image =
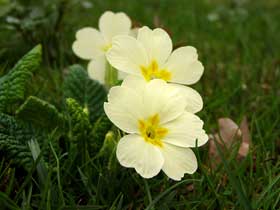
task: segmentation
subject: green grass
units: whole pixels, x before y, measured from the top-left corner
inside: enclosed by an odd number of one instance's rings
[[[139,1],[125,0],[92,1],[92,8],[86,9],[77,1],[55,1],[55,9],[37,3],[46,13],[45,21],[31,28],[10,30],[7,23],[0,24],[0,75],[4,74],[17,60],[37,43],[43,43],[45,61],[28,86],[27,95],[34,95],[55,105],[60,111],[64,109],[62,82],[67,72],[66,67],[75,63],[87,64],[72,53],[71,46],[75,38],[75,31],[86,26],[97,27],[98,18],[105,10],[124,11],[131,17],[135,25],[161,26],[171,34],[175,46],[188,45],[195,46],[205,67],[204,77],[194,86],[204,98],[204,109],[199,114],[204,121],[207,133],[217,132],[217,118],[228,117],[239,123],[245,115],[248,119],[252,141],[248,156],[241,161],[236,158],[236,147],[226,152],[218,149],[222,162],[215,168],[210,167],[214,159],[208,156],[208,144],[196,150],[200,169],[195,174],[186,176],[181,182],[175,182],[167,179],[163,173],[152,179],[144,180],[131,169],[123,168],[104,155],[97,158],[95,154],[83,155],[87,161],[79,159],[79,153],[71,152],[65,142],[69,137],[49,134],[50,141],[59,141],[61,149],[59,153],[50,142],[41,150],[49,150],[48,169],[42,171],[45,181],[41,183],[36,171],[41,162],[39,157],[29,171],[17,166],[0,151],[2,159],[0,165],[0,207],[8,209],[77,209],[144,210],[223,209],[280,209],[280,73],[280,2],[276,0],[246,0],[212,0],[160,0],[143,0]],[[10,16],[26,17],[29,13],[21,13],[12,9]],[[25,2],[26,12],[37,1],[16,1]],[[25,35],[30,30],[32,34]]]

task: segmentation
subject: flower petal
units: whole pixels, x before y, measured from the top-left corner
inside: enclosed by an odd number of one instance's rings
[[[143,118],[141,114],[142,110],[142,106],[141,99],[139,96],[136,92],[129,88],[119,86],[115,86],[110,89],[108,96],[108,103],[104,103],[104,109],[106,114],[111,121],[118,127],[122,130],[128,133],[139,133],[138,126],[138,120]]]
[[[145,65],[143,66],[147,66],[148,62],[148,60],[147,55],[143,46],[134,38],[130,36],[121,35],[113,38],[112,44],[112,48],[106,53],[107,58],[110,64],[115,68],[121,71],[123,71],[129,74],[140,75],[142,78],[140,66]]]
[[[154,79],[149,82],[144,90],[143,95],[143,101],[145,109],[145,117],[149,117],[159,113],[160,120],[160,124],[166,123],[177,118],[179,115],[183,114],[186,106],[186,101],[181,92],[176,89],[170,87],[168,83],[163,80],[159,79]]]
[[[166,175],[172,179],[177,181],[181,180],[184,176],[185,173],[192,174],[197,170],[197,160],[195,155],[191,149],[189,148],[184,148],[176,146],[169,144],[164,144],[163,148],[161,150],[162,153],[164,158],[164,162],[162,170],[163,170]]]
[[[81,58],[86,59],[93,59],[101,55],[104,55],[104,51],[102,51],[102,49],[105,44],[104,38],[102,36],[100,32],[93,28],[87,27],[79,30],[76,34],[76,38],[77,40],[73,43],[72,48],[75,54]]]
[[[117,35],[128,35],[130,32],[131,25],[131,21],[129,17],[124,13],[123,12],[115,13],[114,13],[110,11],[107,11],[100,17],[99,22],[99,28],[101,32],[104,36],[105,37],[107,42],[110,43],[111,43],[113,37]]]
[[[194,47],[187,46],[185,47],[181,47],[172,52],[172,53],[167,62],[164,68],[168,70],[172,73],[172,76],[170,82],[173,82],[182,84],[186,84],[188,85],[196,83],[201,77],[203,73],[204,69],[204,68],[200,61],[196,60],[198,56],[196,50]]]
[[[147,82],[145,81],[143,77],[140,77],[132,75],[127,75],[123,81],[121,86],[127,87],[132,89],[136,91],[139,95],[142,95]]]
[[[172,42],[167,32],[162,29],[159,28],[152,30],[146,26],[144,26],[138,30],[138,35],[137,39],[142,43],[146,50],[148,54],[150,60],[151,60],[155,59],[158,63],[161,66],[167,59],[170,55],[172,51]]]
[[[203,102],[202,98],[199,93],[195,90],[189,87],[183,85],[173,84],[169,84],[173,87],[181,91],[185,98],[186,102],[186,106],[185,110],[188,112],[195,113],[199,112],[203,107]]]
[[[163,157],[159,148],[151,144],[146,142],[143,138],[138,135],[131,134],[125,136],[119,141],[116,152],[117,158],[122,166],[131,168],[135,168],[135,169],[142,177],[146,178],[150,178],[156,176],[160,171],[163,165],[164,161]]]
[[[196,139],[197,141],[197,146],[201,146],[207,142],[208,141],[208,137],[204,130],[203,129],[203,122],[200,118],[193,114],[188,112],[184,112],[180,117],[163,125],[162,126],[168,129],[168,133],[164,139],[161,139],[165,142],[174,145],[182,147],[196,147]]]
[[[186,103],[185,96],[180,89],[175,86],[175,88],[170,84],[166,83],[164,80],[156,79],[146,82],[143,78],[131,75],[129,75],[123,80],[122,86],[129,88],[135,91],[141,98],[143,105],[143,114],[144,118],[150,117],[156,114],[159,114],[161,124],[167,122],[176,118],[185,111]]]
[[[105,77],[106,65],[106,61],[104,56],[101,56],[96,59],[90,61],[88,65],[88,74],[91,79],[94,79],[98,81],[102,84],[106,83],[105,82]]]

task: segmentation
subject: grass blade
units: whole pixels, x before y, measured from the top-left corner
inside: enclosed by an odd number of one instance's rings
[[[7,207],[11,210],[20,210],[20,209],[15,202],[8,197],[5,193],[1,192],[0,193],[0,200],[1,208],[3,207]]]
[[[239,201],[245,210],[252,210],[251,204],[242,188],[241,184],[239,179],[234,175],[233,170],[230,170],[230,168],[220,147],[220,146],[215,138],[214,137],[214,141],[217,148],[218,153],[221,158],[223,164],[228,175],[230,183],[235,190],[237,194],[238,198]]]
[[[158,195],[145,209],[146,210],[151,210],[156,203],[170,192],[174,189],[181,185],[181,184],[188,183],[194,181],[198,181],[196,180],[191,179],[193,180],[191,180],[187,179],[189,180],[184,180],[177,183],[173,185],[167,189],[163,192]]]
[[[277,184],[280,179],[280,175],[278,176],[272,181],[270,185],[265,188],[265,189],[261,194],[256,202],[255,209],[259,209],[260,205],[261,207],[261,202],[264,198],[267,193],[271,192],[271,190],[273,187],[274,186]]]

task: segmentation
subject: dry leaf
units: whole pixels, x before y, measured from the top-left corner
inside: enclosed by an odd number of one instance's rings
[[[229,118],[220,118],[219,120],[218,118],[219,132],[222,139],[223,140],[219,139],[220,141],[217,142],[224,142],[225,144],[228,148],[232,145],[233,141],[236,137],[241,137],[241,132],[238,125],[233,121]]]
[[[186,186],[187,191],[192,192],[194,191],[194,185],[192,184],[190,184]]]
[[[237,139],[241,141],[240,147],[238,153],[238,158],[243,158],[248,154],[250,143],[250,134],[247,119],[248,118],[244,117],[239,127],[234,121],[229,118],[218,118],[219,133],[211,134],[209,136],[209,154],[210,158],[215,159],[215,161],[213,161],[214,167],[221,162],[218,151],[216,146],[215,141],[216,140],[222,150],[229,149],[230,149]]]
[[[238,153],[240,157],[244,157],[248,154],[249,150],[250,142],[251,140],[249,128],[247,119],[248,118],[244,117],[240,125],[240,129],[242,134],[242,140]]]
[[[261,88],[265,90],[270,90],[271,88],[272,87],[268,84],[266,83],[262,83],[264,84],[261,84]]]
[[[156,28],[161,28],[163,26],[158,15],[154,15],[153,19],[153,23]]]

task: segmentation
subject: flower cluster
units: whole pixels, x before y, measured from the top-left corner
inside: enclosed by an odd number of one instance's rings
[[[159,28],[153,30],[145,26],[139,29],[136,36],[131,36],[131,20],[123,13],[104,12],[99,21],[100,32],[92,28],[84,28],[77,32],[76,36],[77,40],[73,43],[73,51],[82,58],[91,60],[88,67],[89,76],[106,84],[106,62],[119,72],[118,79],[123,79],[122,85],[111,87],[108,96],[108,101],[104,105],[105,112],[109,119],[119,128],[127,134],[119,140],[116,153],[117,158],[122,166],[135,169],[143,178],[150,178],[156,176],[161,170],[169,177],[174,180],[181,180],[185,173],[193,174],[197,168],[197,161],[194,153],[190,148],[203,145],[207,142],[208,137],[203,129],[203,121],[195,114],[202,109],[203,105],[202,99],[198,92],[187,86],[197,82],[203,74],[204,67],[199,60],[196,49],[190,46],[181,47],[173,51],[172,42],[168,33]]]

